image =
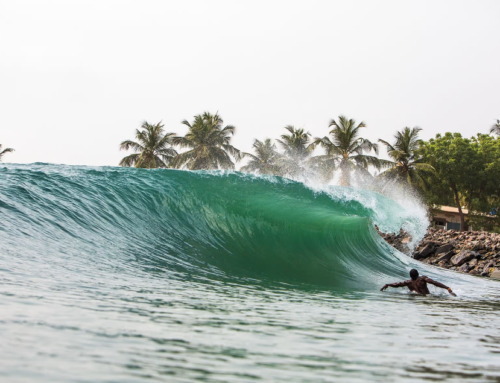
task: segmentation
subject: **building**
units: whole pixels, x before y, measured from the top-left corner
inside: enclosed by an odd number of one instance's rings
[[[460,215],[458,209],[459,208],[447,206],[434,206],[431,210],[431,214],[432,218],[431,225],[439,229],[451,230],[455,230],[460,231],[461,227]],[[466,220],[469,213],[467,209],[462,209],[463,215]]]

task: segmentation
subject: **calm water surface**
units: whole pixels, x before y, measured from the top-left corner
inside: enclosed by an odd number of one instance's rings
[[[114,278],[90,264],[87,272],[76,275],[62,264],[54,268],[48,264],[41,270],[33,265],[39,260],[13,263],[2,256],[0,333],[2,340],[1,376],[5,382],[111,382],[188,381],[233,382],[264,381],[287,382],[390,381],[399,382],[419,380],[440,381],[500,381],[500,338],[498,314],[500,307],[491,287],[481,287],[491,295],[453,298],[443,295],[423,298],[395,290],[387,292],[336,292],[304,285],[294,286],[254,281],[242,284],[229,281],[188,280],[161,273],[149,274],[145,271],[122,273]]]

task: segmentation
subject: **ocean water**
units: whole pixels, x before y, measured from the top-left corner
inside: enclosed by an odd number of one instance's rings
[[[500,283],[435,268],[417,262],[391,248],[375,233],[374,223],[384,231],[410,230],[416,239],[426,231],[425,210],[411,203],[405,204],[366,190],[337,187],[318,188],[275,177],[259,177],[238,173],[79,167],[43,164],[21,165],[0,165],[0,382],[408,382],[412,381],[479,382],[500,382]],[[413,268],[452,287],[458,298],[431,286],[432,297],[415,296],[402,289],[378,290],[386,283],[408,279],[408,271]]]

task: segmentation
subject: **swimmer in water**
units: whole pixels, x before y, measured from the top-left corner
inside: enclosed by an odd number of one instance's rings
[[[408,287],[411,292],[415,292],[421,295],[425,295],[430,294],[427,284],[428,283],[447,290],[451,296],[457,296],[450,288],[439,282],[433,280],[425,276],[419,276],[417,269],[411,269],[410,274],[411,280],[389,284],[383,286],[380,291],[384,291],[388,287],[398,288],[399,287]]]

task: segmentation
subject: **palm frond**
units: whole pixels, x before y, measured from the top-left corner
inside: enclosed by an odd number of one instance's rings
[[[490,133],[494,133],[498,135],[500,135],[500,120],[497,119],[497,121],[490,129]]]
[[[137,154],[132,154],[128,156],[125,157],[120,161],[119,166],[126,167],[133,167],[137,161],[140,155],[140,154],[135,153]]]

